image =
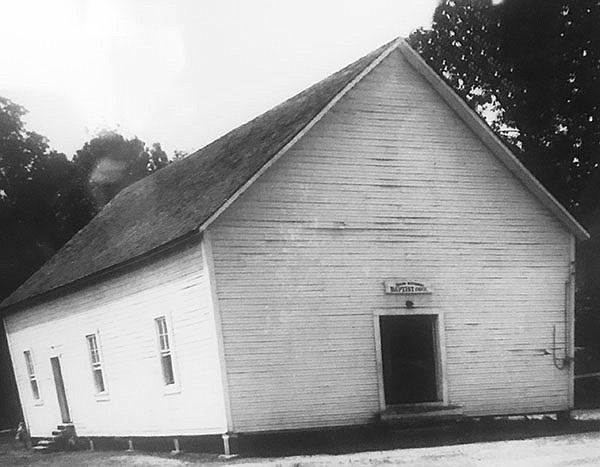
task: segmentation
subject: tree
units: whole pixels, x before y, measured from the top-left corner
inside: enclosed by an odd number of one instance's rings
[[[176,149],[173,153],[173,161],[177,161],[183,159],[189,155],[191,154],[188,151]]]
[[[112,130],[103,130],[76,152],[73,161],[77,174],[73,188],[82,202],[82,211],[89,209],[88,220],[94,215],[121,190],[132,183],[169,164],[168,156],[159,143],[154,143],[150,148],[146,147],[145,143],[136,137],[129,140]]]
[[[123,188],[148,174],[149,155],[145,150],[145,144],[136,137],[129,141],[116,132],[105,130],[93,138],[77,151],[73,159],[77,172],[77,189],[91,209],[90,217],[94,215]]]
[[[148,172],[153,172],[162,168],[169,164],[169,160],[166,152],[162,148],[160,143],[153,143],[149,151],[149,162],[147,168]]]
[[[46,139],[38,134],[25,129],[22,118],[26,113],[25,109],[5,98],[0,97],[0,258],[0,277],[4,277],[0,285],[0,297],[4,297],[69,238],[73,232],[60,223],[59,207],[62,203],[63,191],[73,173],[70,163],[64,155],[50,149]]]

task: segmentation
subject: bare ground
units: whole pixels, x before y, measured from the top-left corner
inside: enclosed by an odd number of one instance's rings
[[[575,434],[531,439],[421,448],[399,449],[388,451],[370,451],[353,454],[333,455],[311,455],[275,458],[222,460],[215,455],[205,454],[186,454],[178,458],[170,458],[164,455],[135,453],[109,452],[82,452],[43,454],[19,452],[3,453],[0,457],[0,466],[61,467],[73,466],[82,467],[191,467],[200,466],[223,467],[231,464],[237,467],[253,467],[258,466],[281,467],[391,466],[463,467],[476,466],[521,467],[596,466],[600,465],[600,433],[581,433]]]
[[[309,437],[284,438],[270,437],[267,442],[259,439],[252,442],[263,447],[254,450],[254,456],[225,460],[214,454],[188,453],[175,458],[163,453],[126,453],[122,451],[85,451],[43,454],[18,449],[9,437],[0,441],[0,467],[22,466],[33,467],[126,467],[194,467],[198,466],[221,467],[253,467],[257,466],[280,467],[396,466],[459,467],[467,466],[554,467],[600,466],[600,432],[598,423],[585,425],[569,423],[527,421],[495,424],[459,424],[448,429],[400,430],[378,433],[365,431],[316,434],[312,436],[325,441],[315,445]]]

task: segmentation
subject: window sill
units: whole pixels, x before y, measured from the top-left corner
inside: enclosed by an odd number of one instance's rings
[[[36,406],[42,406],[43,404],[43,400],[35,400],[33,405]]]
[[[110,400],[110,395],[107,393],[98,393],[100,394],[95,394],[94,398],[95,396],[96,401],[100,402],[102,401],[106,401]]]
[[[178,394],[181,392],[181,387],[178,385],[174,384],[174,385],[165,386],[163,390],[163,394],[165,395],[169,395]]]

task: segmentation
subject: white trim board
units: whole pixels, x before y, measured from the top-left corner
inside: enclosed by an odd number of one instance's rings
[[[217,285],[214,265],[212,248],[210,232],[206,230],[203,234],[200,247],[201,247],[204,274],[207,274],[208,282],[210,289],[210,300],[212,307],[213,324],[215,329],[218,349],[219,364],[227,428],[227,432],[234,432],[234,426],[233,417],[230,399],[229,381],[226,366],[225,350],[223,341],[222,326],[219,302],[217,291]]]
[[[422,316],[427,315],[436,317],[434,343],[435,346],[434,351],[435,352],[438,393],[441,397],[441,400],[432,402],[409,404],[414,406],[423,405],[429,405],[433,406],[437,405],[444,406],[449,404],[448,393],[447,367],[446,362],[446,344],[445,333],[444,312],[440,310],[430,309],[409,309],[396,308],[383,310],[379,309],[373,311],[374,335],[376,357],[377,375],[380,410],[384,411],[387,407],[385,400],[385,389],[383,367],[383,362],[380,318],[383,316]]]

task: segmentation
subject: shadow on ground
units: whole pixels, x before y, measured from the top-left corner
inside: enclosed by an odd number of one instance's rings
[[[367,451],[381,451],[397,449],[439,446],[495,441],[524,439],[567,434],[591,432],[600,430],[600,420],[580,420],[525,419],[469,419],[440,426],[430,426],[395,428],[383,426],[336,429],[298,433],[284,433],[246,436],[240,437],[240,451],[244,457],[276,457],[298,455],[329,454],[343,454]]]

